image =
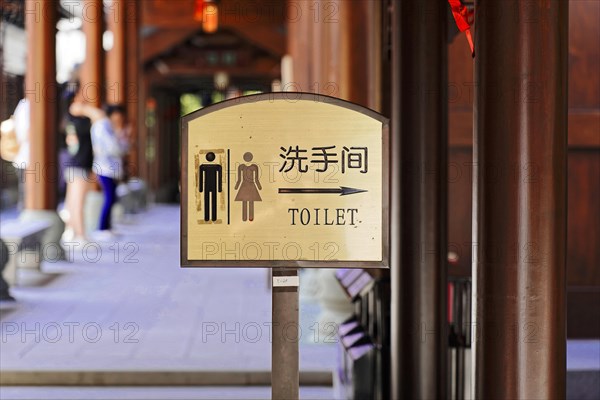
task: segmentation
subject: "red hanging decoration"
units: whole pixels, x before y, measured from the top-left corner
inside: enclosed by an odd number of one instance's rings
[[[466,6],[462,4],[460,0],[448,0],[456,23],[458,28],[460,32],[465,32],[468,41],[471,49],[472,56],[475,57],[474,50],[474,45],[470,29],[474,21],[474,11],[470,11]]]
[[[194,15],[194,19],[197,21],[203,21],[204,1],[205,0],[196,0],[195,3]]]

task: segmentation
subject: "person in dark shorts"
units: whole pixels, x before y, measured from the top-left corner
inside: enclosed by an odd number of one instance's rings
[[[62,124],[69,156],[64,171],[64,178],[67,185],[65,205],[69,215],[67,223],[68,230],[67,239],[75,241],[87,242],[83,216],[85,200],[90,187],[93,159],[93,151],[91,137],[91,120],[84,116],[75,116],[69,112],[69,108],[72,103],[82,96],[80,92],[68,91],[65,94],[65,111]]]

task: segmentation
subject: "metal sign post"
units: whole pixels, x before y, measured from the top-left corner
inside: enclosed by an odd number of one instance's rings
[[[297,269],[272,269],[273,282],[272,291],[272,369],[271,377],[272,383],[272,400],[278,400],[299,399],[299,343],[300,339],[299,328],[299,286]]]
[[[389,216],[389,132],[387,119],[371,110],[342,100],[317,94],[284,92],[242,97],[209,106],[182,118],[181,186],[181,266],[186,267],[273,267],[272,308],[272,394],[274,399],[298,399],[299,392],[298,268],[387,268],[389,264],[390,235]]]

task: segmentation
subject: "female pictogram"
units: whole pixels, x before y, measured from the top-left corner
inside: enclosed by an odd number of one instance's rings
[[[258,191],[263,189],[259,181],[259,172],[257,164],[250,163],[253,158],[252,152],[246,152],[243,156],[244,161],[251,164],[241,164],[238,168],[237,182],[234,189],[239,191],[238,192],[234,201],[242,201],[242,220],[245,221],[249,220],[254,221],[254,202],[262,200]]]

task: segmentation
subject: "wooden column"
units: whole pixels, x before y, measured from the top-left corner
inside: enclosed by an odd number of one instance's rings
[[[401,372],[400,352],[402,347],[399,322],[400,312],[400,267],[401,263],[400,250],[400,155],[400,121],[401,115],[400,108],[401,104],[400,57],[400,36],[399,32],[400,18],[399,6],[388,3],[392,8],[392,14],[390,27],[392,31],[391,46],[391,91],[390,157],[390,179],[391,183],[390,204],[390,237],[391,241],[390,250],[390,284],[391,288],[390,323],[390,368],[389,377],[390,385],[389,392],[392,398],[400,399],[401,391],[400,382],[397,378]]]
[[[372,51],[375,37],[374,22],[371,12],[377,3],[369,0],[355,0],[353,1],[342,1],[338,4],[341,10],[338,24],[332,25],[341,25],[342,33],[342,61],[340,67],[342,71],[341,76],[342,87],[346,99],[366,107],[375,107],[370,102],[370,85],[376,83],[376,76],[371,75],[371,65],[380,61],[375,59]]]
[[[139,101],[140,95],[139,77],[141,72],[140,65],[139,14],[139,0],[113,0],[108,4],[107,27],[113,34],[113,47],[106,55],[106,103],[126,105],[128,119],[131,129],[131,144],[127,162],[127,170],[130,176],[137,176],[139,163],[138,134],[140,107]]]
[[[283,89],[289,90],[309,92],[310,86],[310,81],[309,77],[310,73],[311,35],[311,20],[304,15],[306,13],[302,3],[289,3],[287,18],[287,48],[288,54],[292,57],[293,71],[293,83]]]
[[[51,0],[27,0],[25,6],[27,37],[27,50],[28,50],[25,93],[30,105],[30,126],[29,137],[30,149],[29,162],[26,173],[25,182],[25,209],[30,210],[55,210],[57,203],[57,152],[56,107],[57,97],[55,44],[56,32],[56,2]]]
[[[81,72],[81,83],[84,97],[87,102],[99,107],[103,104],[105,83],[103,71],[104,52],[102,42],[104,28],[103,13],[103,0],[84,0],[82,12],[82,29],[86,38],[86,56]]]
[[[126,75],[126,58],[125,60],[126,48],[127,20],[127,0],[113,0],[108,3],[106,20],[107,24],[107,29],[113,34],[113,46],[106,54],[106,102],[113,104],[122,104],[126,102],[126,88],[127,84]]]
[[[142,73],[140,61],[140,51],[141,43],[139,35],[139,29],[141,22],[140,2],[137,0],[126,0],[126,22],[125,26],[126,38],[126,84],[125,91],[128,119],[131,126],[131,141],[130,152],[128,156],[128,162],[129,172],[131,176],[139,176],[140,157],[139,134],[139,129],[144,123],[143,119],[144,115],[145,105],[143,101],[142,90],[140,82],[140,77]]]
[[[447,3],[437,0],[413,1],[393,2],[393,131],[392,150],[394,158],[392,176],[393,181],[392,262],[391,268],[392,292],[392,378],[392,399],[446,399],[446,364],[448,344],[446,324],[447,212],[446,189],[447,161],[447,72],[446,39]]]
[[[345,100],[349,100],[350,89],[348,83],[348,69],[345,63],[349,52],[349,33],[344,22],[347,17],[344,8],[342,4],[343,0],[320,0],[319,5],[319,14],[318,19],[321,26],[320,39],[322,44],[321,49],[321,78],[319,82],[319,87],[320,93],[341,98]],[[337,10],[337,16],[330,19],[323,15],[323,11],[327,7]]]
[[[565,398],[566,349],[565,294],[566,192],[568,4],[566,0],[531,2],[504,0],[497,2],[476,1],[475,116],[474,160],[476,164],[475,177],[473,226],[475,247],[473,260],[475,337],[475,398],[548,399]]]
[[[366,4],[365,17],[368,29],[367,38],[368,47],[365,54],[368,61],[366,68],[366,76],[367,106],[376,111],[382,113],[382,81],[383,47],[382,36],[383,32],[382,21],[385,1],[377,1],[373,2],[366,0]],[[358,36],[356,32],[361,30],[354,27],[354,37]],[[358,38],[354,40],[360,41],[362,39]],[[356,22],[360,27],[360,21]],[[386,87],[386,91],[389,91],[389,87]]]
[[[311,63],[309,65],[309,88],[305,90],[308,92],[321,93],[322,89],[326,84],[326,79],[324,79],[323,54],[323,50],[325,38],[323,25],[311,19],[310,22],[309,31],[311,43],[310,56]],[[336,88],[337,94],[339,97],[339,88]]]

